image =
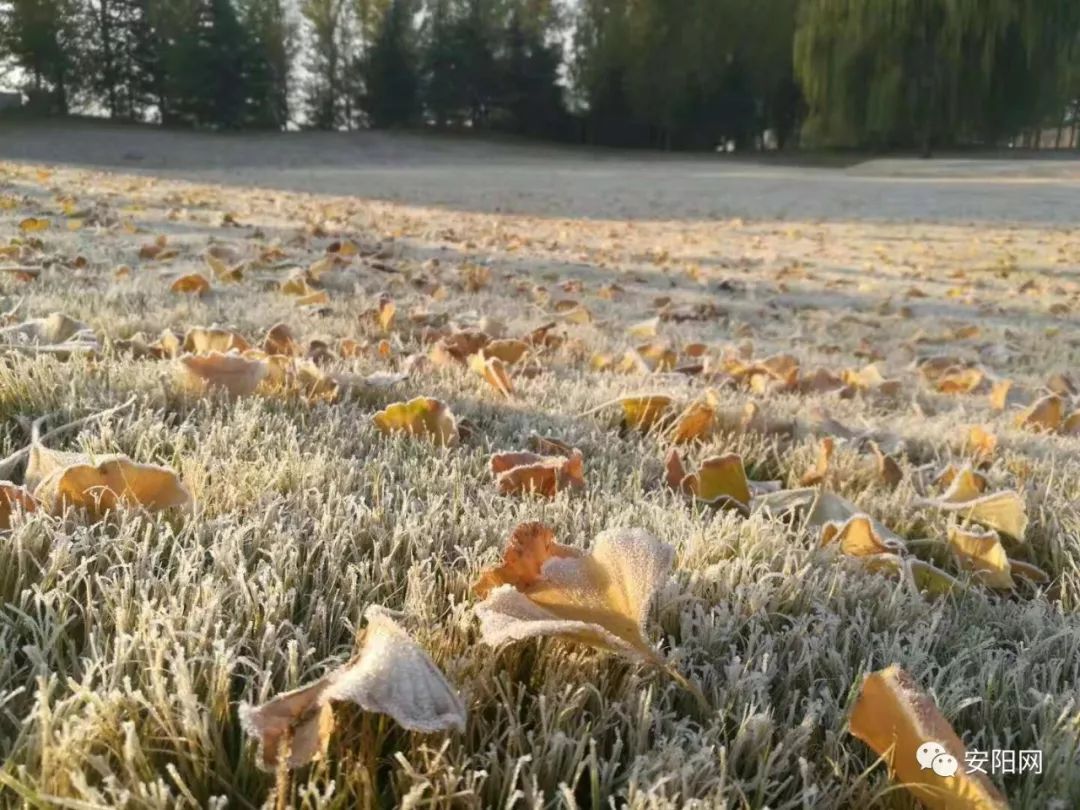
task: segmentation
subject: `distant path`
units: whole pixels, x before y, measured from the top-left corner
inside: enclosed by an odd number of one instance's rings
[[[756,220],[999,222],[1072,226],[1080,213],[1080,160],[875,160],[844,168],[805,167],[703,155],[681,156],[385,133],[204,134],[76,122],[67,125],[0,122],[0,159],[113,169],[235,185],[345,195],[461,210],[578,218],[671,220],[741,218]]]

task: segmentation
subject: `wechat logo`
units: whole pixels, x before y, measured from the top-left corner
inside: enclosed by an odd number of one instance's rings
[[[926,741],[916,751],[916,758],[922,770],[931,769],[937,776],[946,778],[954,776],[957,772],[959,765],[957,758],[946,751],[945,747],[936,741]]]

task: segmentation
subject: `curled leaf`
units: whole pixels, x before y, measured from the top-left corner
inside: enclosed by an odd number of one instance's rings
[[[207,389],[216,388],[226,390],[231,396],[242,396],[252,394],[269,372],[266,360],[249,358],[233,353],[211,352],[207,354],[181,356],[178,361],[188,380],[197,386]]]
[[[997,534],[995,531],[980,532],[951,525],[948,534],[949,546],[959,567],[972,572],[981,583],[995,589],[1011,589],[1013,585],[1010,562]]]
[[[967,773],[965,746],[932,700],[921,691],[910,675],[898,666],[894,665],[865,677],[849,721],[851,733],[870,747],[878,755],[886,758],[891,772],[920,802],[935,810],[1006,810],[1007,803],[982,772]],[[936,770],[932,762],[938,757],[947,757]],[[953,770],[952,765],[956,765],[954,775],[938,775]]]
[[[800,486],[813,486],[823,483],[828,473],[830,463],[835,447],[835,443],[833,437],[825,437],[820,440],[815,467],[803,474],[800,482]]]
[[[833,543],[838,543],[842,553],[849,556],[861,557],[879,554],[895,554],[903,551],[903,544],[898,542],[893,538],[882,538],[875,529],[872,518],[864,514],[856,514],[841,522],[831,521],[824,524],[821,530],[821,545],[825,547]]]
[[[459,438],[458,426],[454,416],[447,405],[440,400],[428,397],[417,397],[407,402],[394,403],[373,416],[373,421],[377,427],[385,433],[402,432],[419,437],[427,438],[439,445],[450,446],[456,444]]]
[[[0,530],[7,530],[11,528],[11,519],[13,514],[20,510],[29,513],[37,510],[38,502],[25,487],[17,485],[8,481],[0,481]]]
[[[674,550],[640,528],[602,531],[589,554],[568,554],[566,548],[553,544],[544,536],[532,541],[533,554],[525,555],[524,578],[511,571],[508,583],[493,588],[476,608],[484,642],[492,646],[538,636],[553,636],[582,643],[655,663],[659,658],[645,637],[644,624],[650,604],[659,588],[667,581],[674,557]],[[540,570],[534,577],[537,562]]]
[[[469,357],[468,363],[470,368],[481,377],[493,388],[505,397],[510,398],[514,395],[513,386],[506,369],[506,365],[496,357],[486,357],[483,351]]]
[[[695,473],[687,475],[677,450],[671,450],[666,458],[667,482],[670,487],[691,494],[698,500],[714,505],[733,508],[748,514],[751,495],[750,483],[747,478],[741,456],[734,454],[706,458]]]
[[[552,531],[540,522],[521,523],[514,529],[505,546],[501,566],[483,571],[473,587],[474,594],[485,599],[491,591],[503,585],[511,585],[520,590],[526,590],[540,578],[542,567],[547,560],[556,557],[580,557],[584,553],[574,548],[557,543]]]
[[[704,398],[688,405],[676,418],[671,428],[671,440],[678,445],[705,438],[711,434],[716,427],[717,417],[716,400],[715,396],[709,395]]]
[[[240,335],[232,331],[217,327],[208,328],[198,327],[193,327],[185,334],[183,342],[183,351],[198,354],[213,352],[226,353],[233,350],[243,352],[251,348],[249,343]]]
[[[290,327],[284,323],[277,323],[269,329],[264,339],[262,348],[267,355],[281,355],[295,357],[302,355],[302,349]]]
[[[1041,398],[1034,403],[1025,411],[1017,417],[1017,425],[1032,430],[1050,432],[1055,432],[1060,428],[1064,420],[1065,401],[1055,393]]]
[[[663,395],[654,395],[650,396],[637,396],[623,397],[615,401],[623,408],[623,423],[625,427],[645,432],[651,429],[660,419],[666,415],[673,401],[671,397]]]
[[[138,505],[153,511],[185,506],[190,502],[190,496],[174,471],[161,466],[137,463],[122,454],[92,460],[87,456],[79,456],[87,460],[74,463],[65,463],[44,477],[35,486],[34,497],[55,515],[70,507],[86,510],[94,516],[100,516],[122,505]]]
[[[354,703],[367,712],[386,714],[406,729],[427,733],[453,729],[464,731],[466,719],[465,708],[445,677],[423,649],[381,608],[372,605],[365,613],[367,624],[358,653],[346,664],[311,684],[278,696],[260,706],[240,705],[240,719],[245,732],[259,740],[262,766],[273,770],[287,750],[286,767],[296,768],[324,755],[335,724],[332,703],[345,701]]]
[[[175,280],[170,287],[171,292],[179,294],[192,294],[200,297],[206,294],[210,289],[210,283],[203,275],[196,273],[192,273],[180,277]]]
[[[500,494],[515,494],[532,493],[551,498],[560,491],[568,489],[580,490],[585,488],[583,457],[580,451],[574,449],[569,456],[541,456],[534,453],[524,452],[494,454],[489,461]]]

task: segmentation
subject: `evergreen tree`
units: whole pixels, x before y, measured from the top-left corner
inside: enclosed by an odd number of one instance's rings
[[[388,0],[373,24],[373,38],[359,65],[362,87],[358,102],[371,126],[384,127],[407,124],[415,120],[419,112],[419,79],[415,53],[414,9],[411,0]]]
[[[73,0],[9,0],[0,20],[0,35],[3,47],[27,77],[26,89],[32,106],[47,113],[67,113],[72,98],[80,88],[82,75],[78,68],[83,49],[79,33],[81,25],[80,10]]]

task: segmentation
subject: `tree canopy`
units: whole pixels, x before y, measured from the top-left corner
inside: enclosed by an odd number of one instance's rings
[[[1046,143],[1046,132],[1057,133],[1056,142],[1077,143],[1080,91],[1080,4],[1072,0],[11,0],[0,0],[0,68],[6,65],[35,109],[50,113],[80,112],[175,125],[226,128],[449,127],[498,130],[536,137],[658,148],[785,147],[793,144],[879,148]]]

